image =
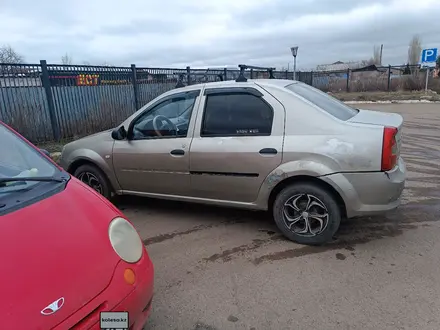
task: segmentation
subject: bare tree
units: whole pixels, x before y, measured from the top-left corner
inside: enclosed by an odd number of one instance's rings
[[[408,64],[411,65],[417,65],[419,62],[422,48],[420,36],[416,35],[414,35],[410,41],[409,43],[408,54]]]
[[[24,59],[24,57],[13,49],[10,45],[4,45],[0,47],[0,63],[6,63],[10,64],[17,63],[23,63]]]
[[[72,61],[73,61],[72,57],[67,53],[61,57],[61,63],[64,65],[72,65]]]
[[[381,65],[381,46],[374,45],[373,51],[373,55],[372,59],[374,63],[373,64],[377,65]]]
[[[111,67],[114,65],[111,64],[106,61],[105,61],[101,64],[99,65],[102,66]]]
[[[371,65],[381,65],[381,47],[376,45],[374,45],[373,50],[373,55],[370,59],[361,61],[361,66],[363,67]]]
[[[105,61],[100,64],[93,63],[95,64],[93,64],[88,61],[84,60],[83,62],[82,60],[82,65],[93,66],[91,65],[103,66],[110,67],[115,66],[111,64],[106,61]]]

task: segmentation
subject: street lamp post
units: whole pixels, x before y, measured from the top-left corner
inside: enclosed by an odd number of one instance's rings
[[[296,80],[296,59],[298,50],[298,46],[294,46],[290,48],[291,50],[291,52],[294,58],[294,62],[293,75],[293,79]]]

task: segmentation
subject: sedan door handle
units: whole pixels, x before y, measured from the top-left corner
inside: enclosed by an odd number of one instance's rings
[[[277,154],[277,150],[273,148],[264,148],[260,150],[259,153],[262,154]]]
[[[177,156],[181,156],[185,154],[185,151],[181,149],[175,149],[171,151],[170,154],[173,155]]]

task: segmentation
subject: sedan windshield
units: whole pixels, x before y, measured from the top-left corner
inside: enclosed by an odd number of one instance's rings
[[[289,90],[309,101],[328,113],[341,120],[345,121],[355,116],[359,111],[351,107],[321,91],[315,88],[310,86],[303,83],[294,83],[285,87]]]
[[[61,171],[36,150],[10,130],[5,126],[0,123],[0,197],[6,193],[24,189],[29,189],[37,185],[42,182],[50,180]],[[28,181],[23,179],[29,178]]]

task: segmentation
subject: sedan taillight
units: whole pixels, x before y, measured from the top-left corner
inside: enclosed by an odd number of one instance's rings
[[[384,130],[383,135],[382,158],[381,167],[381,171],[388,171],[394,168],[397,162],[398,152],[398,148],[396,138],[397,132],[398,134],[398,129],[394,127],[385,127]]]

